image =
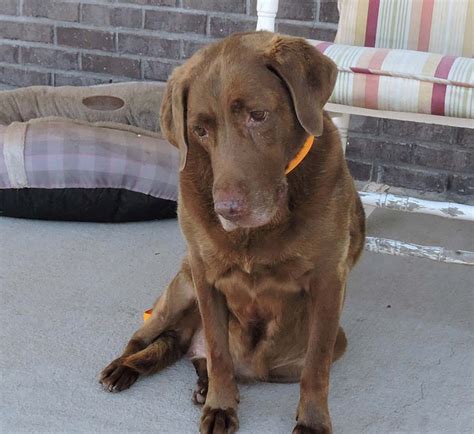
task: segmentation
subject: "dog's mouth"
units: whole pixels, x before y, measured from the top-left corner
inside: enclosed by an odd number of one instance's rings
[[[276,194],[276,198],[270,206],[266,206],[258,205],[250,208],[248,212],[239,214],[233,216],[227,215],[222,215],[217,212],[217,215],[222,226],[225,231],[230,232],[240,228],[243,229],[249,229],[262,227],[272,223],[285,207],[286,201],[287,203],[286,184],[283,188],[278,188]]]
[[[252,213],[248,216],[240,217],[231,220],[218,215],[219,220],[222,226],[225,231],[230,232],[240,228],[244,229],[248,229],[261,227],[266,225],[270,223],[273,219],[274,213],[270,215],[268,214],[254,214]]]

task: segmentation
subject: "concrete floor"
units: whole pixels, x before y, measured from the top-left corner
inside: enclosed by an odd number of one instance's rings
[[[109,225],[32,221],[0,218],[0,350],[1,389],[0,432],[163,433],[196,433],[200,410],[192,405],[190,398],[195,379],[192,365],[184,360],[158,375],[138,381],[130,390],[114,395],[104,392],[96,380],[102,367],[119,353],[127,339],[140,323],[142,311],[148,308],[176,271],[184,248],[176,221]],[[347,301],[342,321],[349,339],[349,351],[332,370],[330,406],[335,433],[474,433],[473,406],[473,303],[474,271],[468,267],[436,264],[425,260],[366,254],[350,278]],[[255,384],[241,386],[240,433],[291,433],[298,395],[298,385]],[[378,210],[370,218],[369,232],[374,235],[400,238],[422,243],[474,250],[474,233],[472,224]]]

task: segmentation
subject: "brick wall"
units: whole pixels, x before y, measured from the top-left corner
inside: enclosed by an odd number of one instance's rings
[[[86,85],[129,80],[166,80],[172,69],[205,44],[236,31],[254,30],[256,23],[256,0],[0,0],[0,83],[12,87],[47,84],[52,85]],[[350,132],[350,142],[346,155],[355,178],[387,183],[394,185],[436,192],[463,201],[474,199],[473,134],[466,130],[356,117],[352,118]],[[279,32],[322,40],[333,40],[337,26],[338,16],[335,0],[280,0],[277,28]]]
[[[474,130],[418,123],[352,116],[347,151],[347,158],[354,177],[360,180],[368,180],[390,185],[438,193],[442,197],[462,202],[474,203]]]
[[[0,82],[13,86],[23,86],[35,84],[66,85],[86,85],[134,79],[157,80],[166,80],[171,70],[205,44],[236,31],[253,30],[256,24],[256,0],[88,0],[82,1],[60,0],[0,0]],[[296,1],[282,0],[279,24],[279,31],[327,40],[333,39],[337,25],[337,10],[334,2],[324,3],[320,9],[317,1],[309,0]]]

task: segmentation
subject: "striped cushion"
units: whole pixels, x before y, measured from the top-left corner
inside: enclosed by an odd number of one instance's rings
[[[397,49],[406,49],[451,55],[469,57],[473,57],[474,33],[473,27],[474,7],[474,0],[338,0],[340,15],[338,31],[335,42],[341,44],[371,47]]]
[[[317,49],[329,57],[338,65],[339,73],[335,89],[329,102],[373,109],[421,113],[466,118],[474,118],[474,59],[462,57],[446,56],[438,54],[404,50],[393,50],[350,46],[309,40]]]

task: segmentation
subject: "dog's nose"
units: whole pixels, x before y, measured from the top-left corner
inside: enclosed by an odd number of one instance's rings
[[[233,221],[243,216],[247,213],[247,208],[243,197],[239,195],[221,195],[214,203],[214,208],[216,213],[221,216],[228,220]]]

